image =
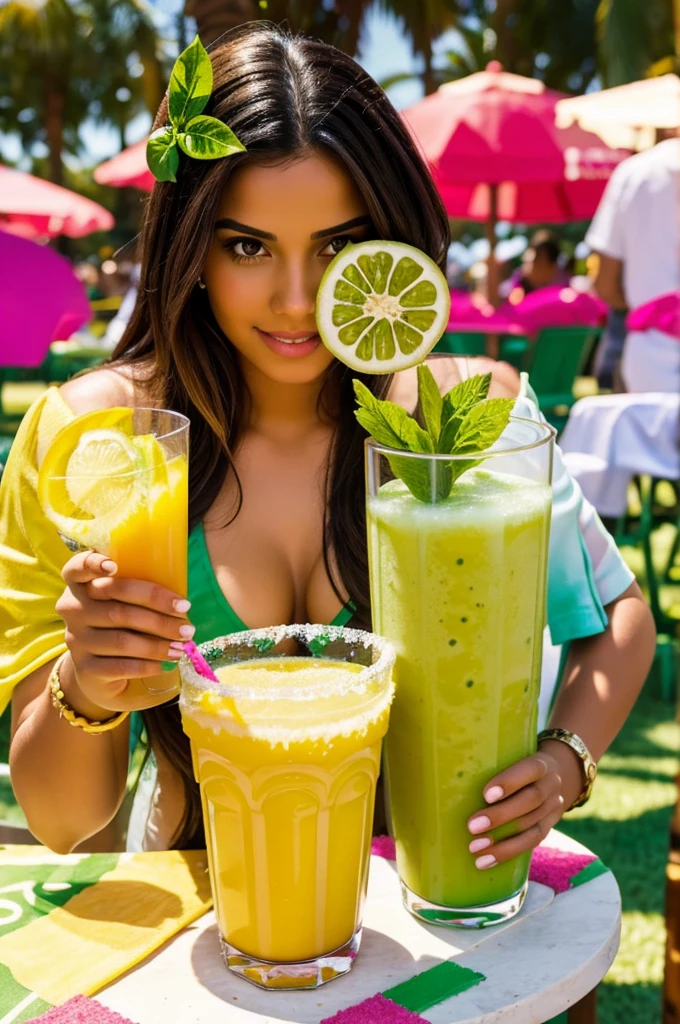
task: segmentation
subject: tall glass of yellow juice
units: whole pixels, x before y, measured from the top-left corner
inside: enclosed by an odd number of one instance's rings
[[[39,478],[39,496],[46,515],[52,520],[65,541],[72,549],[89,548],[110,556],[117,564],[119,577],[143,580],[162,585],[184,597],[187,589],[189,419],[169,410],[118,408],[77,416],[58,432],[42,461]],[[179,674],[175,666],[167,665],[168,671],[160,671],[156,676],[130,681],[126,695],[143,703],[147,691],[171,693],[179,688]]]
[[[477,928],[513,916],[521,906],[527,887],[529,855],[481,872],[469,850],[468,817],[484,806],[483,788],[496,773],[534,752],[546,594],[547,557],[551,502],[552,427],[514,417],[493,449],[463,457],[478,463],[457,478],[448,497],[434,500],[446,488],[437,487],[437,477],[455,457],[394,453],[373,443],[367,444],[369,557],[374,628],[396,646],[395,696],[386,748],[386,775],[403,898],[408,909],[426,922]],[[419,501],[390,469],[392,455],[419,461],[419,472],[431,480],[432,502]]]
[[[190,739],[195,777],[200,785],[212,889],[225,963],[230,969],[263,988],[315,988],[350,970],[359,947],[363,906],[366,892],[376,784],[393,691],[392,676],[394,652],[386,640],[361,631],[320,625],[292,625],[232,634],[199,647],[220,682],[205,679],[188,658],[182,658],[180,705],[184,730]]]

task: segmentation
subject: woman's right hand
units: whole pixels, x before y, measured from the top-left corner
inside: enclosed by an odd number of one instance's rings
[[[103,710],[102,718],[116,711],[146,708],[165,702],[174,690],[172,676],[168,672],[168,687],[163,691],[148,690],[144,684],[145,678],[160,675],[162,662],[178,661],[182,654],[181,644],[193,636],[194,628],[186,619],[189,601],[162,586],[139,580],[117,578],[117,566],[109,557],[92,551],[78,552],[65,565],[62,572],[66,588],[56,604],[56,610],[66,624],[65,638],[70,652],[76,692],[72,693],[66,679],[64,688],[68,702],[88,717],[94,717],[92,706]]]

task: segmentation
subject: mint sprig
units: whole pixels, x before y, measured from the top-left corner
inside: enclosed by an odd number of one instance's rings
[[[149,168],[157,180],[175,182],[179,161],[179,149],[193,159],[210,160],[228,156],[246,150],[233,131],[219,119],[201,114],[209,100],[213,86],[213,74],[211,60],[197,35],[193,42],[182,52],[173,66],[168,91],[168,112],[171,123],[153,132],[147,145],[146,155]]]
[[[437,503],[449,497],[454,484],[461,475],[483,461],[473,457],[492,446],[508,424],[515,399],[487,399],[492,373],[478,375],[461,382],[442,397],[429,367],[422,363],[418,368],[418,396],[425,427],[421,427],[407,411],[395,403],[378,399],[358,380],[352,381],[359,408],[355,412],[357,420],[379,444],[389,448],[426,454],[471,455],[470,459],[428,461],[394,455],[386,456],[395,476],[402,480],[417,499],[427,503]]]

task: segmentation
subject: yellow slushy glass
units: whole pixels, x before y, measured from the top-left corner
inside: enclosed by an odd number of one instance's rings
[[[90,548],[111,557],[117,565],[119,578],[137,579],[159,584],[184,597],[187,592],[189,419],[166,409],[124,408],[76,416],[56,436],[44,457],[39,476],[39,493],[44,510],[72,550]],[[148,692],[177,692],[180,678],[176,667],[169,663],[156,676],[130,680],[125,696],[142,707],[148,700]],[[62,472],[53,472],[51,467],[62,467]]]
[[[195,776],[200,786],[212,888],[225,963],[233,971],[264,988],[314,988],[350,970],[359,947],[363,906],[366,891],[376,783],[393,690],[391,675],[394,654],[390,644],[372,634],[338,627],[298,625],[236,633],[199,647],[220,680],[219,685],[199,675],[186,657],[179,663],[183,682],[180,698],[183,727],[190,740]]]

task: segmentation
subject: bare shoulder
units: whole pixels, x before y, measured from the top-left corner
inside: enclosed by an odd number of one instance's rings
[[[426,360],[442,395],[465,379],[476,374],[492,372],[492,378],[489,397],[515,397],[519,394],[520,381],[519,374],[510,364],[483,357],[460,357],[443,354],[431,356]],[[417,372],[414,367],[396,374],[388,397],[412,413],[417,404]]]
[[[60,387],[60,395],[76,416],[97,410],[119,406],[153,406],[158,404],[153,398],[150,388],[145,383],[146,374],[143,368],[135,368],[131,366],[120,365],[103,367],[69,381]]]

